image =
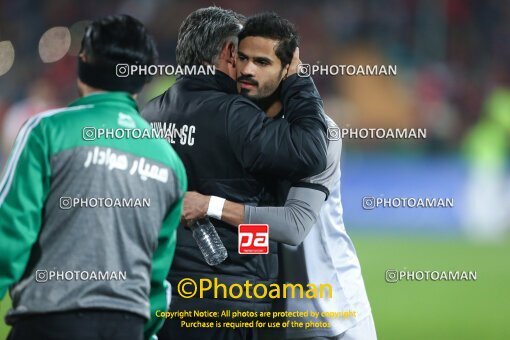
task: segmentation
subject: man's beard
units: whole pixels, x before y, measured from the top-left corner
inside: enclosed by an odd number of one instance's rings
[[[254,97],[242,94],[244,96],[250,100],[264,111],[265,111],[273,104],[280,99],[280,95],[281,83],[280,83],[276,90],[269,95],[264,97]]]
[[[263,94],[253,96],[248,94],[250,90],[241,88],[240,94],[248,99],[254,103],[258,106],[264,111],[268,108],[274,103],[280,99],[280,91],[282,86],[282,82],[281,80],[271,93],[269,89],[273,87],[277,80],[267,86],[260,89]],[[242,76],[237,79],[239,80],[243,80],[255,86],[260,84],[254,80],[250,77],[244,77]],[[281,76],[281,72],[279,76]],[[269,92],[269,94],[266,93]]]

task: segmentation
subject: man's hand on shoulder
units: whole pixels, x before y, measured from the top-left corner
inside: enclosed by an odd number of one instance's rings
[[[285,78],[287,78],[297,73],[298,69],[298,67],[301,63],[301,61],[299,57],[299,47],[296,47],[296,49],[294,52],[293,57],[288,70],[287,74]]]

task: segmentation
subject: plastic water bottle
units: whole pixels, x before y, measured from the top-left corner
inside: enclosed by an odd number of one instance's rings
[[[205,219],[196,220],[191,226],[192,233],[207,263],[211,266],[217,265],[223,262],[228,256],[227,251],[218,235],[214,226],[207,218]]]

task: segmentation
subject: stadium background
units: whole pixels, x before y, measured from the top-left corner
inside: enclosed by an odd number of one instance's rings
[[[311,64],[397,64],[397,77],[314,76],[324,100],[326,111],[343,128],[427,128],[427,138],[423,140],[378,140],[344,139],[342,190],[345,222],[357,248],[380,339],[510,339],[509,274],[510,180],[508,163],[510,148],[510,2],[502,0],[478,1],[449,0],[331,1],[281,1],[273,3],[257,0],[246,2],[217,0],[213,4],[249,15],[270,9],[297,24],[301,38],[301,60]],[[175,64],[174,56],[178,26],[195,9],[212,5],[210,1],[54,1],[0,0],[0,170],[5,161],[19,126],[30,116],[45,109],[66,105],[78,95],[75,87],[76,55],[85,21],[114,13],[129,13],[144,22],[157,41],[161,64]],[[453,209],[362,209],[363,196],[384,197],[453,197],[456,204]],[[477,282],[385,282],[385,273],[388,269],[411,270],[477,270]],[[141,105],[175,81],[168,77],[155,80],[139,98]],[[0,315],[4,315],[9,306],[7,297],[1,304]],[[0,321],[0,338],[4,338],[9,329]]]

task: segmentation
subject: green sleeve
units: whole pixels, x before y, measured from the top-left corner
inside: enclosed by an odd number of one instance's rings
[[[171,210],[163,222],[158,241],[158,246],[153,256],[151,279],[150,304],[150,318],[145,327],[145,339],[152,339],[163,325],[165,319],[156,317],[156,311],[167,311],[169,304],[167,298],[170,294],[169,290],[170,284],[166,279],[174,256],[176,244],[176,231],[180,222],[182,211],[184,194],[187,189],[187,181],[184,169],[179,159],[179,165],[176,170],[176,174],[178,178],[179,188],[181,195],[179,199],[173,206]]]
[[[41,118],[36,116],[28,121],[23,127],[18,135],[0,182],[0,300],[3,298],[9,287],[20,279],[25,271],[30,255],[32,246],[36,242],[41,227],[43,206],[49,189],[51,171],[46,143],[40,123]]]

